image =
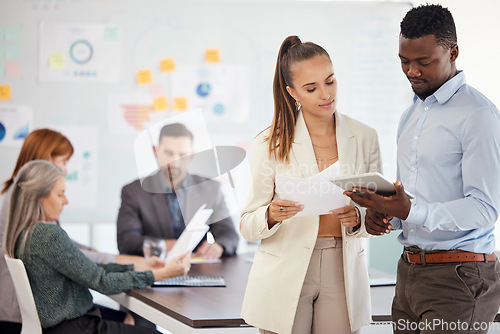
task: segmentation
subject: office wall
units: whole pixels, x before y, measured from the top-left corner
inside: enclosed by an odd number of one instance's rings
[[[61,130],[75,145],[77,151],[69,163],[68,194],[71,202],[63,214],[64,222],[109,222],[115,220],[120,201],[120,187],[139,176],[138,165],[143,159],[136,160],[135,145],[141,132],[158,122],[181,116],[182,112],[176,112],[176,98],[187,97],[187,111],[200,106],[204,119],[204,129],[195,132],[195,145],[201,150],[206,144],[238,145],[248,150],[255,135],[269,125],[273,115],[272,82],[277,52],[282,41],[287,35],[298,34],[304,41],[311,40],[323,45],[331,54],[340,84],[339,109],[377,127],[381,133],[390,133],[384,146],[393,147],[394,126],[408,94],[394,57],[397,35],[397,19],[409,8],[409,4],[395,3],[272,1],[156,1],[110,0],[12,1],[2,0],[0,14],[3,71],[0,75],[1,84],[11,86],[11,99],[0,102],[4,113],[19,113],[23,107],[31,110],[34,128],[49,127]],[[0,170],[0,179],[6,178],[11,172],[19,147],[0,147],[3,158]],[[234,172],[238,204],[245,198],[246,160]],[[213,99],[207,102],[190,90],[193,85],[206,82],[212,85]],[[150,110],[155,97],[164,97],[168,102],[167,109]],[[206,62],[206,49],[214,49],[219,52],[220,62]],[[175,71],[162,71],[161,60],[174,59]],[[139,73],[146,70],[152,75],[152,82],[141,84]],[[383,87],[390,87],[397,100],[385,100]],[[158,134],[151,131],[152,141],[143,148],[149,151]],[[126,116],[135,112],[135,118]],[[389,153],[387,161],[393,160]]]
[[[59,129],[71,139],[77,150],[69,166],[68,189],[70,203],[63,215],[63,224],[89,223],[98,225],[114,223],[119,206],[121,186],[140,175],[135,155],[135,143],[142,130],[183,113],[173,111],[175,97],[188,96],[188,111],[197,106],[202,109],[204,128],[194,135],[210,140],[196,143],[200,150],[207,145],[236,145],[250,150],[252,137],[268,125],[272,117],[272,79],[277,51],[281,42],[287,35],[294,34],[323,45],[331,55],[339,82],[339,110],[374,126],[379,133],[386,176],[395,178],[395,133],[399,116],[412,98],[409,86],[400,70],[397,55],[397,37],[401,18],[410,7],[407,2],[307,1],[234,1],[30,0],[20,1],[0,0],[0,85],[10,85],[11,100],[0,100],[0,119],[10,112],[25,116],[26,109],[32,113],[32,128],[49,127]],[[498,105],[500,101],[500,93],[496,82],[500,69],[494,65],[500,51],[493,21],[499,6],[494,0],[474,1],[440,1],[454,13],[458,29],[460,50],[459,67],[466,70],[468,81]],[[61,73],[79,68],[66,52],[80,33],[97,39],[93,42],[95,66],[86,73],[64,77]],[[375,267],[392,269],[401,249],[393,236],[371,240],[371,262]],[[230,198],[235,216],[244,199],[248,161],[244,160],[232,173],[234,189],[226,174],[220,177]],[[156,97],[165,97],[170,107],[147,113],[148,121],[126,120],[124,106],[151,108]],[[212,100],[208,102],[186,90],[195,83],[187,75],[192,73],[199,82],[209,82],[218,93],[225,109]],[[6,179],[13,168],[20,146],[0,145],[0,180]],[[140,70],[151,70],[153,84],[138,84],[137,75]],[[176,67],[175,71],[162,72],[160,61],[173,57]],[[219,50],[219,63],[206,63],[206,49]],[[101,47],[107,54],[97,54]]]

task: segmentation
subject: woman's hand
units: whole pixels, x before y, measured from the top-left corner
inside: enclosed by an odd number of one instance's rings
[[[270,229],[273,226],[278,222],[291,218],[301,211],[303,210],[304,206],[297,202],[290,201],[278,199],[274,199],[269,206],[267,211],[268,213],[268,224]]]
[[[133,263],[135,272],[136,271],[144,271],[162,268],[163,267],[165,266],[165,262],[157,257],[153,256],[147,259],[142,257],[138,257],[138,260]]]
[[[360,224],[361,222],[361,218],[359,215],[358,209],[353,205],[352,204],[341,208],[333,210],[330,211],[330,214],[335,217],[339,219],[342,225],[346,227],[354,227]]]
[[[189,272],[191,264],[190,259],[191,261],[191,252],[187,252],[187,253],[181,256],[175,258],[169,262],[162,268],[153,270],[154,277],[155,281],[159,281],[174,277],[186,275]]]

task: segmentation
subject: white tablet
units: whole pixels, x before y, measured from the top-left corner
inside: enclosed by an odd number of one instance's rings
[[[347,191],[351,191],[353,187],[365,188],[373,191],[380,195],[385,196],[390,196],[395,194],[395,188],[394,183],[386,178],[381,174],[376,172],[362,174],[349,176],[338,177],[330,179],[331,182],[343,189]],[[405,190],[406,193],[410,199],[414,199],[414,195]]]

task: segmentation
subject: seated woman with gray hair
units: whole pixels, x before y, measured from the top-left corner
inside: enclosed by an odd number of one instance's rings
[[[133,289],[141,289],[150,286],[153,282],[187,274],[190,268],[190,253],[186,254],[171,261],[161,268],[143,272],[133,271],[133,265],[105,264],[97,264],[88,259],[75,245],[60,226],[45,223],[58,220],[63,208],[68,202],[65,193],[64,172],[50,161],[35,160],[24,165],[19,172],[13,185],[8,224],[5,237],[5,249],[8,256],[22,260],[26,268],[41,324],[45,333],[78,333],[84,328],[86,333],[151,333],[151,329],[127,325],[118,322],[103,320],[98,309],[94,307],[89,288],[104,294],[116,294]]]

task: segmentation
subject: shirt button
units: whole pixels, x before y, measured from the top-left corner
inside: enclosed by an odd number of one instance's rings
[[[410,232],[413,233],[414,233],[414,229],[411,229]]]
[[[414,136],[414,140],[417,140],[418,138],[418,136]]]
[[[413,166],[411,169],[412,172],[415,172],[416,170],[415,166],[414,168]]]
[[[425,111],[429,110],[429,107],[425,107],[424,109]]]

